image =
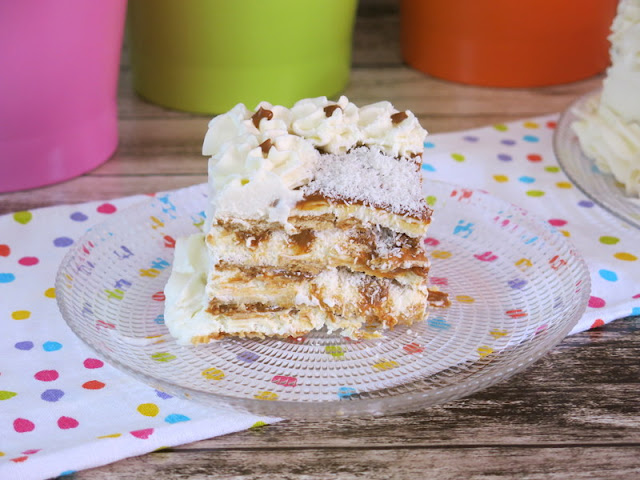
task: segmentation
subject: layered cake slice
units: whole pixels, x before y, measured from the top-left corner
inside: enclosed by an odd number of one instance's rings
[[[202,151],[209,159],[209,198],[203,233],[178,240],[172,273],[166,287],[165,323],[179,343],[201,344],[227,336],[250,337],[297,337],[321,328],[353,338],[371,337],[398,324],[410,325],[425,318],[429,300],[428,279],[429,262],[422,245],[432,214],[422,194],[420,163],[425,131],[411,112],[398,112],[388,101],[359,108],[342,96],[336,103],[323,98],[302,100],[290,109],[262,102],[254,112],[241,105],[211,120]]]

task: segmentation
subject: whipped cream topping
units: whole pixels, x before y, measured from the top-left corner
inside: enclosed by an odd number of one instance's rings
[[[290,211],[303,196],[302,187],[310,182],[324,154],[344,155],[355,147],[370,146],[392,157],[412,157],[421,153],[426,132],[420,125],[414,114],[409,111],[399,112],[388,102],[381,102],[359,108],[342,95],[335,103],[324,97],[300,100],[291,109],[262,102],[251,112],[241,103],[228,112],[212,119],[203,143],[203,155],[209,156],[209,201],[206,228],[216,219],[234,218],[255,219],[259,218],[286,224]]]
[[[576,113],[583,119],[574,123],[572,127],[578,137],[584,153],[595,160],[596,164],[601,171],[613,174],[616,179],[624,185],[627,195],[640,197],[640,124],[636,122],[625,122],[614,110],[603,104],[595,97],[585,106],[585,110]]]
[[[361,139],[361,134],[358,127],[359,109],[345,97],[341,96],[338,102],[329,102],[326,97],[301,100],[295,104],[291,111],[293,117],[291,129],[294,133],[306,139],[315,147],[329,153],[345,153],[351,148],[359,143]]]
[[[398,112],[389,101],[384,101],[361,107],[358,124],[362,135],[362,144],[368,146],[375,146],[385,153],[392,156],[412,157],[421,153],[424,149],[423,144],[426,132],[420,125],[414,114],[410,111]]]
[[[604,82],[601,103],[616,112],[626,122],[640,122],[640,0],[623,0],[619,3],[617,15],[612,25],[612,31],[609,37],[611,44],[610,54],[612,63],[607,72],[607,76]]]
[[[628,195],[640,197],[640,0],[621,0],[612,26],[610,55],[612,63],[608,70],[600,97],[588,102],[583,110],[575,112],[580,118],[572,126],[586,155],[594,159],[599,169],[613,174],[616,179],[624,185]]]

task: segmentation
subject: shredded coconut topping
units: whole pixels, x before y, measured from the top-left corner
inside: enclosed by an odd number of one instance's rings
[[[358,203],[387,210],[393,213],[415,217],[424,218],[430,211],[423,197],[420,175],[416,173],[416,163],[410,159],[391,157],[376,149],[361,147],[344,154],[326,154],[321,156],[318,162],[312,179],[303,189],[305,196],[321,195],[327,198],[352,203]]]

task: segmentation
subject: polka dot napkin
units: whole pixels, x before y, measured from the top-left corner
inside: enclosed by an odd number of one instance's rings
[[[509,124],[501,124],[470,131],[441,134],[427,137],[422,168],[426,179],[436,179],[485,190],[533,213],[561,231],[585,258],[591,272],[592,292],[586,313],[571,333],[601,326],[615,319],[640,314],[640,231],[615,217],[593,203],[570,182],[559,166],[553,152],[552,141],[557,114]]]
[[[0,216],[0,478],[43,479],[104,464],[135,455],[245,429],[271,420],[244,414],[218,411],[156,391],[104,363],[78,340],[62,320],[55,302],[54,278],[59,264],[67,250],[91,226],[146,198],[138,196],[114,200],[48,208]],[[591,269],[593,289],[588,309],[574,333],[626,316],[640,314],[640,233],[587,200],[567,179],[558,166],[550,146],[556,117],[552,116],[463,132],[429,136],[425,145],[424,176],[486,190],[533,212],[563,232],[583,254]]]

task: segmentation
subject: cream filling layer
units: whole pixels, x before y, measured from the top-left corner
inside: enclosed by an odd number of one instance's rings
[[[311,280],[306,279],[296,282],[272,283],[259,276],[239,283],[232,278],[238,274],[237,270],[221,271],[213,270],[207,279],[207,271],[210,261],[206,252],[203,233],[177,240],[173,270],[165,288],[166,303],[165,312],[165,323],[171,334],[179,344],[201,343],[203,337],[226,335],[286,336],[297,335],[326,326],[329,332],[341,330],[344,336],[361,337],[367,318],[358,305],[363,301],[363,275],[349,273],[333,268],[326,269]],[[427,295],[426,282],[410,289],[390,281],[388,292],[384,294],[385,309],[401,323],[410,323],[423,318],[427,308]],[[267,305],[294,305],[294,309],[277,312],[260,312],[237,315],[213,314],[207,311],[211,299],[232,303],[263,303]],[[375,291],[368,294],[375,297]],[[318,308],[322,303],[326,308]]]

